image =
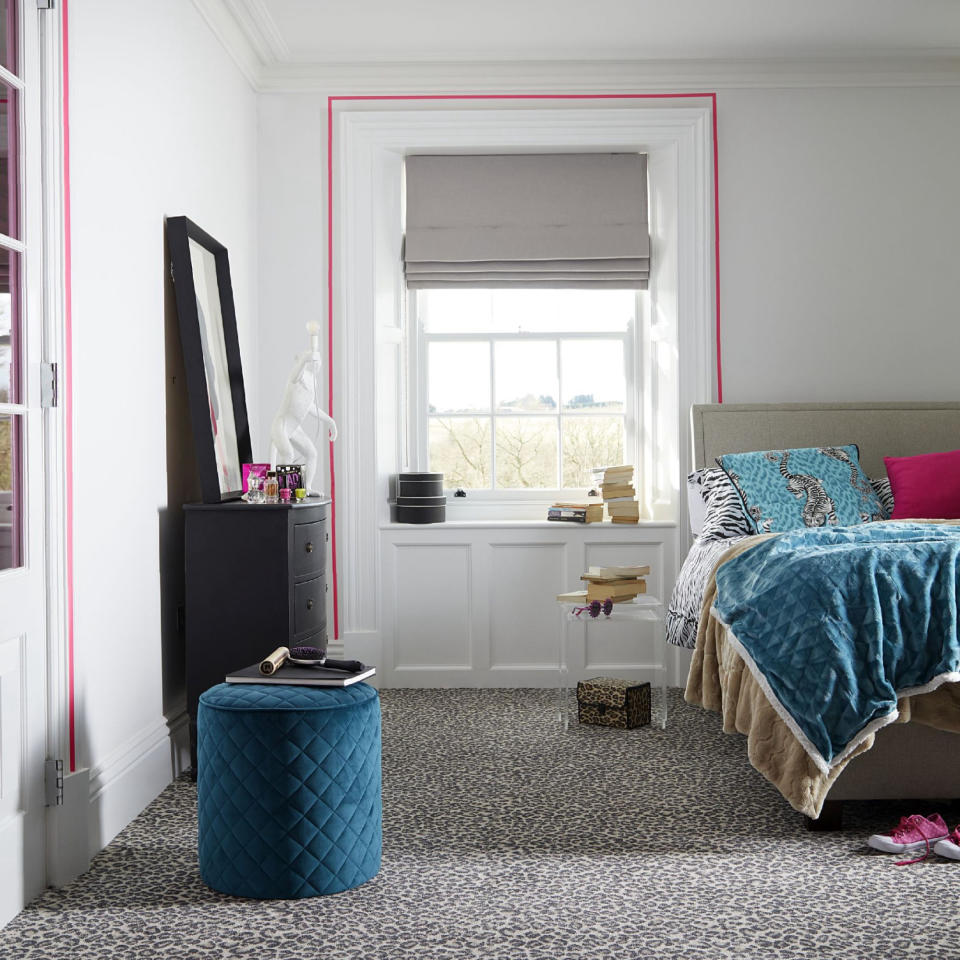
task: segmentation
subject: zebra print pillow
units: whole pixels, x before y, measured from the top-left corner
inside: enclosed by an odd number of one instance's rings
[[[688,484],[698,487],[705,506],[705,514],[698,537],[703,540],[718,540],[755,533],[753,526],[744,511],[741,499],[725,472],[720,467],[711,467],[698,470],[688,476]]]
[[[894,500],[890,480],[886,477],[870,479],[870,483],[876,493],[882,507],[885,515],[882,519],[889,519],[893,512],[894,506]]]

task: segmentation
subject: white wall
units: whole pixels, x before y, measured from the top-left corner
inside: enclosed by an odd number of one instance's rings
[[[954,322],[960,275],[952,263],[960,204],[954,160],[960,152],[960,87],[816,87],[807,89],[718,89],[722,338],[724,399],[731,402],[811,400],[957,399],[955,361],[960,354],[960,325]],[[260,197],[265,256],[260,281],[262,311],[260,389],[266,405],[260,416],[271,416],[304,311],[323,312],[326,151],[326,97],[321,93],[261,94]],[[503,88],[510,73],[506,67],[498,77]]]
[[[191,440],[186,422],[182,375],[173,383],[179,362],[164,243],[164,217],[185,214],[229,248],[249,404],[257,409],[256,328],[257,288],[257,108],[255,94],[189,0],[86,0],[70,6],[75,450],[76,622],[78,761],[91,770],[91,849],[100,847],[170,780],[169,722],[183,723],[183,651],[176,625],[176,605],[182,593],[179,502],[193,493]]]
[[[725,400],[735,402],[822,400],[958,400],[956,368],[960,350],[960,325],[957,320],[960,274],[955,265],[960,204],[956,160],[960,147],[960,87],[722,91],[719,97],[722,344]]]
[[[775,88],[750,83],[722,90],[707,82],[694,89],[718,89],[722,338],[724,399],[730,401],[957,399],[955,362],[960,353],[960,326],[954,322],[958,274],[949,263],[952,227],[960,214],[960,198],[952,159],[960,150],[960,87],[912,86],[824,86],[815,72],[806,71],[808,86]],[[261,94],[260,197],[262,240],[260,362],[261,424],[270,421],[292,355],[301,342],[304,319],[325,314],[326,91]],[[353,69],[358,93],[378,92],[376,70]],[[530,69],[515,71],[518,90],[538,89]],[[417,90],[415,67],[402,81],[383,93]],[[511,68],[503,65],[491,90],[509,92]],[[456,68],[450,67],[444,92],[457,93]],[[687,539],[679,533],[675,553],[682,559]],[[465,69],[462,92],[477,91]],[[336,480],[340,488],[353,482],[341,469]],[[610,92],[624,92],[629,80],[610,85]],[[380,636],[389,637],[395,625],[383,622]],[[352,93],[342,82],[333,93]],[[338,369],[338,381],[352,374]],[[368,108],[390,109],[381,101]]]

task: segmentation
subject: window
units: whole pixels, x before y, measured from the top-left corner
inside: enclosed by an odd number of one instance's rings
[[[423,468],[444,473],[446,487],[518,497],[533,491],[587,490],[591,483],[590,468],[608,463],[635,462],[637,409],[635,335],[641,291],[609,289],[443,289],[410,290],[410,373],[413,441]]]

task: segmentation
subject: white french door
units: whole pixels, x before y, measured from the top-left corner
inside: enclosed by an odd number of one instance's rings
[[[37,3],[21,0],[0,0],[0,865],[0,924],[4,923],[44,887],[45,875],[44,761],[47,755],[45,525],[44,417],[41,407],[41,360],[43,345],[42,213],[40,139],[39,40]]]

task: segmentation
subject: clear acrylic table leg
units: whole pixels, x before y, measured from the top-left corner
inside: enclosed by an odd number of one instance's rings
[[[655,643],[659,644],[661,663],[660,675],[661,681],[661,729],[666,730],[668,719],[668,650],[666,642],[665,621],[661,608],[656,625],[656,632]]]
[[[559,651],[558,676],[558,719],[563,730],[567,730],[569,726],[568,687],[568,636],[570,615],[568,610],[561,608],[561,625]]]

